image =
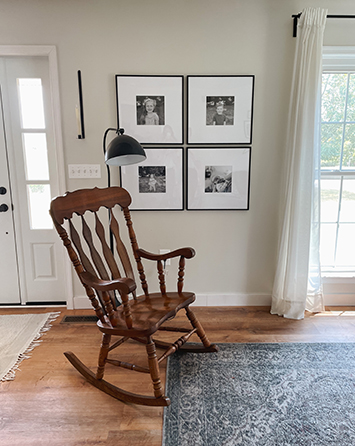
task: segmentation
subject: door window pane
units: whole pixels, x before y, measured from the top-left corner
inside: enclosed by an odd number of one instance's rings
[[[340,179],[321,179],[321,222],[336,222],[338,218],[339,203],[340,185]]]
[[[46,135],[43,133],[23,133],[23,142],[25,157],[26,179],[30,181],[37,180],[49,180],[48,156],[47,151],[47,146]]]
[[[42,85],[41,79],[18,79],[18,87],[20,106],[20,110],[22,125],[23,129],[45,129],[44,109]]]
[[[52,229],[53,227],[51,218],[49,212],[51,198],[50,185],[48,184],[33,184],[27,185],[28,199],[29,204],[30,224],[31,229]]]

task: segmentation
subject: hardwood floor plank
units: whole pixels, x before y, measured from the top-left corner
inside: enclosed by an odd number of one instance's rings
[[[0,309],[0,314],[32,313],[61,311],[61,316],[54,322],[50,331],[43,336],[41,345],[34,349],[30,359],[23,361],[14,381],[0,383],[0,446],[85,446],[128,446],[159,446],[162,440],[162,423],[163,409],[123,403],[112,398],[90,385],[69,363],[63,355],[63,351],[73,351],[87,365],[95,371],[102,336],[94,323],[60,323],[65,315],[93,315],[91,310],[68,310],[61,308],[32,308]],[[355,307],[344,307],[332,308],[321,314],[316,315],[307,313],[305,319],[300,321],[289,320],[270,314],[268,307],[237,307],[203,308],[195,307],[194,310],[212,342],[355,342]],[[108,364],[106,377],[129,391],[152,395],[152,386],[148,375],[115,368]],[[145,365],[145,346],[129,341],[117,349],[120,360],[134,362]],[[188,327],[183,313],[170,324]],[[158,335],[163,340],[176,339],[176,333],[163,332]],[[161,368],[162,382],[165,386],[165,362]]]

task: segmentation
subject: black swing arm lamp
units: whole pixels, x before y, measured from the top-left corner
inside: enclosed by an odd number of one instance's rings
[[[108,186],[111,187],[110,171],[109,166],[120,166],[138,163],[146,159],[145,151],[138,141],[132,137],[124,134],[124,129],[120,128],[109,128],[104,132],[103,145],[103,149],[108,175]],[[107,136],[110,131],[116,132],[117,136],[113,138],[106,149],[106,142]]]

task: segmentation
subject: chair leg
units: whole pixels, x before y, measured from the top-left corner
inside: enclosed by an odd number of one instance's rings
[[[186,312],[187,316],[190,321],[192,326],[196,328],[196,332],[204,346],[209,351],[214,351],[214,352],[218,351],[218,347],[214,344],[211,344],[211,343],[207,337],[205,332],[202,326],[198,320],[195,315],[189,307],[186,307]]]
[[[147,337],[147,343],[146,348],[148,356],[148,362],[152,381],[154,390],[154,394],[157,399],[163,397],[163,389],[161,384],[159,367],[155,344],[151,336]]]
[[[170,405],[170,399],[165,396],[159,398],[131,393],[117,387],[103,379],[97,379],[94,373],[87,367],[71,352],[65,352],[64,354],[69,361],[81,375],[85,377],[91,384],[100,390],[117,399],[123,401],[136,404],[148,406],[166,406]]]
[[[109,346],[111,338],[111,335],[109,335],[104,333],[102,337],[102,342],[99,355],[98,366],[96,375],[96,379],[102,380],[101,379],[103,378],[104,374],[104,370],[109,350]]]

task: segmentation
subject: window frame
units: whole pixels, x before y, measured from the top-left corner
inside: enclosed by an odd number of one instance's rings
[[[324,297],[325,305],[354,305],[354,297],[355,271],[341,271],[321,270],[324,292]],[[355,46],[323,46],[323,66],[322,73],[327,72],[343,72],[347,73],[351,72],[355,72]],[[339,171],[325,170],[321,171],[321,178],[339,178],[339,172],[343,178],[355,178],[355,167],[353,171]],[[339,210],[338,213],[338,219],[337,224],[339,224]]]

